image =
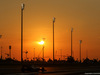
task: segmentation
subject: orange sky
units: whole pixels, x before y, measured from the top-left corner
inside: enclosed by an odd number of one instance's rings
[[[91,59],[96,58],[100,58],[100,52],[99,54],[100,46],[99,47],[100,39],[100,15],[100,0],[0,0],[0,34],[2,34],[2,38],[0,40],[0,47],[2,44],[3,50],[3,58],[5,58],[5,53],[8,53],[9,51],[9,45],[13,46],[12,47],[12,58],[14,57],[19,60],[20,60],[20,55],[21,50],[20,47],[21,23],[21,3],[23,3],[25,4],[24,15],[24,51],[28,50],[28,56],[31,60],[34,56],[34,47],[36,51],[36,56],[38,56],[42,49],[42,46],[36,43],[37,42],[42,40],[42,38],[46,38],[45,43],[45,57],[48,58],[46,57],[52,58],[52,51],[53,53],[52,46],[52,21],[54,16],[56,18],[55,25],[55,54],[57,50],[57,55],[60,55],[61,48],[62,50],[63,55],[65,55],[69,56],[70,54],[70,46],[71,38],[70,40],[71,32],[71,27],[73,27],[73,56],[76,58],[74,59],[79,58],[79,40],[82,40],[82,59],[86,57],[86,50],[88,50],[88,57]],[[56,56],[54,57],[58,58],[61,56]],[[24,54],[24,60],[25,58],[25,52]],[[43,54],[39,55],[42,56],[42,55]]]

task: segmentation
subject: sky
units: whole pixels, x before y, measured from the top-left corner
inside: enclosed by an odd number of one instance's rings
[[[73,56],[75,59],[79,58],[80,45],[79,40],[82,40],[81,48],[82,52],[82,60],[84,57],[85,59],[87,55],[90,59],[96,58],[94,59],[100,58],[100,52],[99,54],[100,46],[100,7],[100,0],[0,0],[0,33],[2,36],[2,38],[0,38],[0,46],[2,46],[3,54],[3,58],[4,60],[6,56],[7,57],[5,53],[9,53],[9,45],[13,46],[12,47],[12,53],[11,57],[17,59],[17,60],[21,60],[21,4],[24,3],[25,5],[25,7],[23,13],[23,22],[24,28],[23,26],[24,32],[24,42],[23,56],[25,60],[26,58],[25,52],[27,49],[28,53],[27,55],[29,59],[33,59],[34,55],[34,47],[35,49],[35,56],[38,57],[42,57],[42,48],[43,46],[36,43],[42,40],[42,38],[46,38],[45,41],[44,47],[44,51],[45,59],[51,58],[52,60],[53,52],[53,17],[55,17],[55,25],[54,23],[55,29],[55,34],[54,32],[55,40],[55,58],[57,59],[61,58],[61,50],[63,55],[62,59],[64,59],[64,56],[70,56],[71,54],[71,28],[73,28],[73,48],[72,46],[73,52]]]

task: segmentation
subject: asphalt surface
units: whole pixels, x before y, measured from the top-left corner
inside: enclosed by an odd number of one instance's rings
[[[100,70],[100,67],[96,66],[97,67],[93,66],[90,66],[92,67],[45,67],[45,68],[47,71],[43,73],[41,72],[28,72],[22,73],[20,68],[16,67],[18,68],[0,68],[0,75],[86,75],[88,73],[97,73],[98,72],[99,74]]]

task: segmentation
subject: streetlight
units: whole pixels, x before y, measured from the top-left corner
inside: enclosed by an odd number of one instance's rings
[[[34,49],[34,62],[35,60],[35,47]]]
[[[11,44],[9,47],[9,54],[11,60]]]
[[[25,5],[23,4],[21,4],[21,62],[23,62],[23,12]]]
[[[42,38],[44,39],[40,42],[38,43],[41,45],[43,45],[43,63],[42,70],[44,71],[45,70],[44,67],[44,44],[45,38]]]
[[[81,62],[81,46],[82,40],[79,40],[80,44],[80,64]]]
[[[72,36],[73,28],[71,28],[71,58],[72,56]]]
[[[54,29],[55,17],[53,17],[53,62],[54,60]]]
[[[43,49],[42,47],[43,53],[43,63],[44,61],[44,44],[45,38],[42,38],[44,39],[40,42],[38,43],[41,45],[43,45]]]
[[[61,61],[62,59],[62,48],[61,50]]]
[[[1,47],[1,61],[2,59],[2,45]],[[0,35],[0,39],[2,36],[3,35]]]

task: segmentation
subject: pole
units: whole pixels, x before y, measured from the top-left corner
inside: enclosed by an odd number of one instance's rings
[[[80,44],[80,63],[81,61],[81,42]]]
[[[44,43],[43,45],[43,64],[44,62]],[[45,38],[41,38],[43,39],[44,42],[45,40]]]
[[[44,61],[44,44],[43,46],[43,63]]]
[[[62,59],[62,48],[61,50],[61,61]]]
[[[1,61],[2,59],[2,45],[1,47]],[[2,36],[3,35],[0,35],[0,39]]]
[[[35,59],[35,47],[34,49],[34,61]]]
[[[54,26],[55,18],[53,18],[53,62],[55,58],[54,57]]]
[[[21,13],[21,62],[23,62],[23,16],[24,4],[22,4]]]
[[[9,46],[9,57],[11,60],[11,46]]]
[[[27,59],[27,51],[26,53],[26,61]]]
[[[81,62],[81,46],[82,40],[80,40],[80,64]]]
[[[11,49],[9,49],[9,56],[11,60]]]
[[[11,49],[9,49],[9,55],[11,59]]]
[[[71,58],[72,56],[72,30],[71,32]]]
[[[71,30],[71,58],[72,56],[72,37],[73,27]]]
[[[23,10],[21,8],[21,62],[23,62]]]

